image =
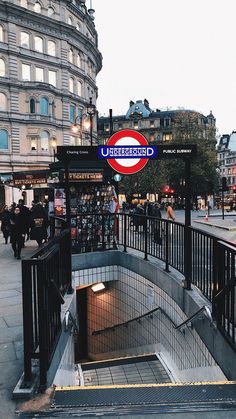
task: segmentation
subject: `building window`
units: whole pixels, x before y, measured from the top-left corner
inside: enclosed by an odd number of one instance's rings
[[[49,151],[49,133],[46,131],[42,131],[40,136],[41,150],[44,151]]]
[[[4,93],[0,93],[0,111],[7,111],[7,98],[5,94]]]
[[[4,42],[4,33],[3,28],[0,24],[0,42]]]
[[[35,80],[39,82],[44,82],[44,69],[42,68],[36,67],[35,70]]]
[[[49,84],[50,84],[56,87],[56,72],[51,70],[49,70],[48,73],[48,80]]]
[[[164,134],[163,137],[163,141],[166,142],[167,142],[172,140],[172,134]]]
[[[80,69],[81,67],[81,58],[79,54],[77,56],[77,65]]]
[[[31,140],[31,149],[32,151],[36,151],[37,149],[37,138],[35,137],[31,137],[30,142]]]
[[[43,39],[41,37],[35,36],[35,51],[42,53],[43,53]]]
[[[68,24],[71,25],[72,25],[72,19],[69,15],[68,20]]]
[[[81,31],[81,27],[80,23],[77,22],[76,27],[77,30],[80,31]]]
[[[71,76],[69,79],[69,91],[72,93],[74,93],[74,80]]]
[[[56,43],[54,41],[50,41],[49,39],[48,44],[48,54],[52,56],[55,56],[56,54]]]
[[[71,48],[69,51],[68,58],[70,63],[73,63],[73,51]]]
[[[36,102],[34,98],[31,98],[29,102],[29,110],[31,114],[35,114],[36,110]]]
[[[29,48],[29,34],[25,32],[21,32],[20,35],[20,46],[26,48],[30,49]]]
[[[26,0],[20,0],[20,6],[26,8],[28,7],[28,1]]]
[[[52,7],[48,7],[48,17],[52,17],[50,18],[54,17],[54,13],[55,13],[53,8]]]
[[[165,119],[164,121],[164,125],[165,127],[169,127],[170,125],[170,119]]]
[[[154,121],[152,119],[150,122],[150,127],[153,128],[154,128]]]
[[[72,104],[70,106],[70,112],[69,119],[70,117],[70,122],[73,123],[75,122],[75,106],[76,105]]]
[[[22,80],[26,81],[30,81],[31,77],[30,76],[30,65],[26,64],[22,64]]]
[[[0,77],[4,77],[6,74],[6,67],[5,62],[1,57],[0,60]]]
[[[82,96],[82,85],[80,81],[78,81],[77,84],[77,92],[78,96]]]
[[[134,121],[133,125],[134,129],[138,129],[139,128],[139,124],[138,121]]]
[[[39,2],[35,2],[34,9],[35,12],[37,13],[41,13],[42,8],[40,3]]]
[[[0,129],[0,149],[3,150],[7,150],[8,148],[8,132],[6,130]]]
[[[49,103],[47,98],[43,97],[40,100],[40,114],[43,115],[48,115],[49,111]]]

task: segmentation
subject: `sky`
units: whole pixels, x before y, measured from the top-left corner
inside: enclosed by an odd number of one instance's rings
[[[98,94],[97,107],[100,115],[108,115],[111,107],[114,116],[126,114],[130,100],[134,101],[148,99],[151,109],[192,109],[207,115],[212,111],[216,119],[217,132],[218,136],[231,133],[236,127],[236,36],[235,30],[236,0],[159,0],[92,0],[92,6],[95,10],[95,26],[98,33],[98,46],[103,58],[103,66],[97,77]],[[87,0],[87,5],[89,8],[91,0]]]

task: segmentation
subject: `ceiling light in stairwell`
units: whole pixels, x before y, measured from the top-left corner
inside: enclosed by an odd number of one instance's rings
[[[100,283],[95,284],[91,286],[92,291],[95,293],[101,291],[105,289],[105,287],[104,283],[100,282]]]

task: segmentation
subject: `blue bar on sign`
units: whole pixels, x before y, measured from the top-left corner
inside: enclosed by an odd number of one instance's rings
[[[156,158],[157,154],[157,150],[156,146],[134,146],[128,145],[126,146],[98,146],[98,156],[100,159],[104,159],[137,158]]]

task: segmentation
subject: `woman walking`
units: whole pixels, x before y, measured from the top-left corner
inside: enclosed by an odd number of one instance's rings
[[[7,205],[5,205],[0,215],[1,223],[1,230],[3,234],[3,236],[5,240],[5,244],[9,243],[8,242],[8,239],[10,235],[10,219],[11,213],[9,210]]]

